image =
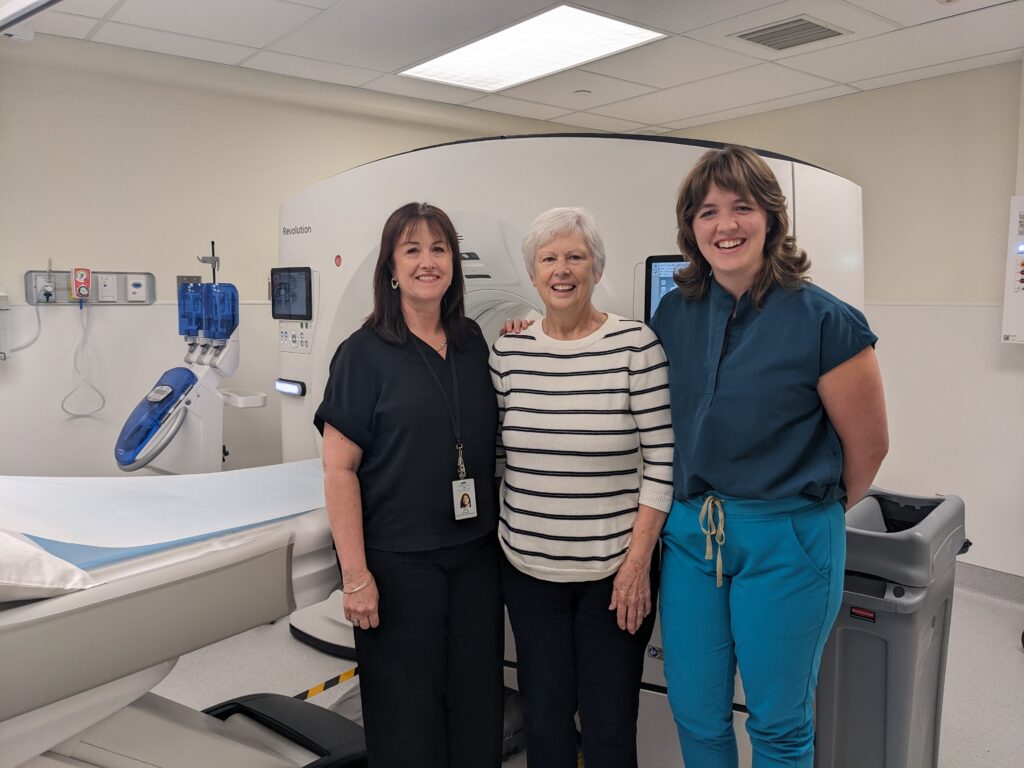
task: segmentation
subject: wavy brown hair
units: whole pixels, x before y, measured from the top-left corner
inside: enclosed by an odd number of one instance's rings
[[[400,291],[391,287],[394,253],[402,237],[421,221],[425,222],[434,236],[445,240],[452,255],[452,281],[441,299],[441,321],[450,342],[458,349],[465,349],[474,327],[465,317],[465,285],[456,229],[447,214],[442,210],[428,203],[411,202],[404,205],[390,215],[382,231],[380,248],[373,278],[373,310],[364,323],[364,327],[371,329],[387,342],[396,345],[404,344],[408,337],[409,332],[401,307]]]
[[[683,181],[677,198],[676,211],[678,229],[677,244],[688,265],[675,273],[674,279],[684,297],[691,300],[699,299],[706,293],[712,274],[710,265],[698,247],[692,226],[695,215],[704,202],[712,185],[755,202],[767,213],[767,228],[764,249],[764,263],[748,291],[752,305],[760,310],[768,290],[777,285],[787,290],[798,289],[809,280],[810,260],[789,233],[789,221],[785,198],[776,177],[765,161],[749,148],[727,144],[724,148],[708,150],[698,161]]]

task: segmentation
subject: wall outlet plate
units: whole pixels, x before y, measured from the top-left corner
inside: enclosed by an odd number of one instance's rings
[[[100,303],[109,303],[117,301],[118,287],[117,275],[107,274],[99,274],[94,281],[96,298]]]

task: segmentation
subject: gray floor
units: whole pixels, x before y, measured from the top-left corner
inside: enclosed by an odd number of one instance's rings
[[[973,566],[959,565],[950,637],[939,768],[1020,768],[1024,763],[1024,649],[1020,643],[1024,627],[1024,580]],[[200,709],[238,695],[262,691],[297,694],[350,669],[353,663],[327,656],[291,639],[285,620],[274,625],[260,627],[182,658],[169,676],[155,689],[156,693]],[[348,682],[310,699],[354,719],[361,720],[356,683]],[[505,765],[525,768],[525,757],[518,754]]]
[[[169,675],[153,691],[160,695],[199,710],[242,695],[267,692],[294,696],[342,674],[355,666],[354,662],[329,656],[293,639],[286,620],[259,627],[182,657]],[[350,719],[361,722],[357,678],[331,688],[308,700],[339,712]]]
[[[1024,629],[1024,580],[977,567],[960,565],[958,569],[950,634],[939,763],[940,768],[1020,768],[1024,763],[1024,649],[1020,642]]]

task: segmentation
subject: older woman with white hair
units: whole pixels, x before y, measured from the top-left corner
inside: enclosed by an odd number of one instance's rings
[[[525,702],[528,765],[532,768],[575,768],[577,761],[575,714],[579,711],[585,764],[590,768],[637,766],[636,729],[643,658],[653,627],[658,577],[657,539],[672,502],[672,441],[666,358],[653,332],[642,323],[600,311],[591,302],[605,265],[605,248],[590,213],[578,208],[556,208],[539,215],[522,242],[526,268],[546,308],[545,317],[523,333],[503,335],[492,347],[490,363],[501,419],[499,458],[506,462],[501,491],[499,538],[503,550],[502,587],[516,641],[519,686]]]

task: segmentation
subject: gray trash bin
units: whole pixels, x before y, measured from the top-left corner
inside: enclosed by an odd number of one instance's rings
[[[960,497],[905,497],[875,488],[847,513],[847,557],[843,601],[838,618],[823,652],[816,698],[815,768],[927,768],[937,766],[940,724],[956,557],[965,545],[964,505]]]

